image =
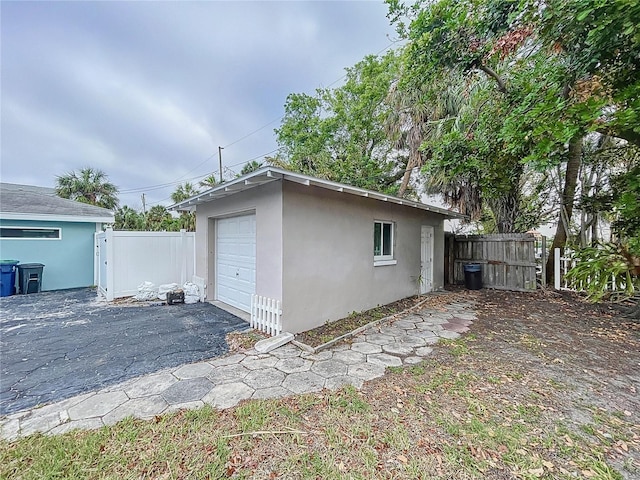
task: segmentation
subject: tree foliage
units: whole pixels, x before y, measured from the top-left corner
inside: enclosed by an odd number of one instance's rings
[[[335,89],[318,89],[315,96],[304,94],[290,94],[286,101],[284,118],[276,133],[280,151],[278,157],[272,160],[273,164],[295,171],[364,188],[391,193],[397,192],[397,182],[403,174],[388,157],[395,147],[385,132],[384,125],[389,109],[385,102],[391,86],[397,75],[398,57],[392,52],[382,57],[370,56],[347,70],[345,85]]]
[[[239,175],[240,176],[250,173],[259,169],[263,166],[263,164],[254,160],[250,162],[249,162],[243,166]]]
[[[482,202],[475,212],[491,209],[499,231],[524,228],[523,213],[531,202],[531,194],[545,190],[535,183],[542,177],[556,192],[547,197],[556,201],[557,227],[553,247],[562,247],[568,239],[586,146],[592,135],[605,134],[636,144],[639,125],[638,118],[640,42],[640,3],[635,0],[535,0],[428,0],[408,5],[396,0],[388,0],[390,17],[407,43],[404,56],[403,83],[416,90],[434,78],[441,78],[453,72],[464,76],[467,87],[467,103],[460,111],[452,128],[434,142],[425,142],[422,147],[431,158],[424,168],[428,178],[437,179],[436,186],[456,201],[465,192],[469,201]],[[457,183],[459,189],[452,192],[446,188]]]
[[[116,209],[119,203],[118,196],[118,188],[108,180],[108,176],[103,171],[89,167],[81,168],[78,172],[73,171],[63,175],[56,177],[56,194],[61,197],[93,205],[111,210]]]

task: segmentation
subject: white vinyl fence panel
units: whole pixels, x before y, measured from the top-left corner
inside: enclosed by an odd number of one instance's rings
[[[172,283],[184,284],[187,280],[191,281],[195,273],[195,234],[191,232],[154,232],[132,231],[114,231],[109,229],[96,235],[96,279],[99,292],[109,300],[135,295],[139,285],[148,280],[156,285]]]

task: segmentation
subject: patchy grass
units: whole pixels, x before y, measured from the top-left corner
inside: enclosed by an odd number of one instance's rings
[[[582,310],[574,313],[579,317],[568,322],[567,317],[574,309],[552,304],[543,322],[537,320],[535,308],[524,298],[518,307],[529,313],[511,317],[514,312],[500,306],[501,317],[486,309],[472,328],[475,335],[437,344],[428,360],[412,367],[389,369],[385,377],[366,383],[361,391],[348,387],[336,392],[301,395],[278,400],[248,401],[221,413],[209,407],[160,416],[151,421],[127,420],[97,431],[68,433],[57,437],[35,435],[10,443],[0,441],[0,478],[31,479],[56,478],[83,479],[155,478],[164,479],[234,478],[243,479],[511,479],[631,479],[640,477],[640,432],[637,366],[640,361],[639,336],[631,326],[621,342],[620,325],[615,319],[598,318],[596,333]]]
[[[349,316],[339,320],[327,323],[319,327],[296,335],[296,340],[313,347],[316,347],[357,329],[370,323],[396,314],[404,311],[426,300],[426,304],[441,302],[446,295],[433,295],[428,297],[420,296],[413,296],[385,305],[361,312],[352,312]]]
[[[241,352],[249,350],[259,341],[270,336],[257,330],[248,330],[250,331],[238,332],[232,332],[226,335],[226,340],[230,351]]]

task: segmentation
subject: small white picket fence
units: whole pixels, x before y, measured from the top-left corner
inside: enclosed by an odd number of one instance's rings
[[[278,335],[282,330],[281,318],[282,313],[280,301],[266,297],[257,295],[251,295],[251,314],[250,325],[251,327],[264,332],[272,336]]]

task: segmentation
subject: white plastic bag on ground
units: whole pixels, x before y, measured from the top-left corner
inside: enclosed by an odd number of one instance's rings
[[[159,286],[158,289],[158,293],[157,297],[161,300],[166,300],[167,298],[166,294],[171,291],[178,289],[178,284],[176,283],[172,283],[168,284],[164,284]]]
[[[145,281],[138,286],[138,294],[134,296],[134,299],[140,301],[146,301],[155,300],[158,294],[158,290],[152,282]]]
[[[200,301],[200,295],[198,287],[194,283],[188,282],[183,285],[183,290],[185,294],[185,304],[191,304],[196,303]]]

